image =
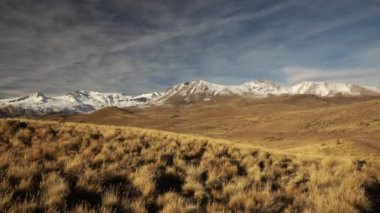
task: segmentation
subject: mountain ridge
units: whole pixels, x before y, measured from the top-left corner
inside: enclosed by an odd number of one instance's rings
[[[315,95],[321,97],[350,96],[380,96],[380,87],[373,87],[363,86],[355,84],[324,82],[304,81],[288,86],[281,85],[274,82],[262,80],[256,80],[248,81],[239,85],[226,85],[209,82],[202,80],[195,80],[197,81],[186,82],[174,85],[170,87],[164,92],[155,92],[132,96],[122,93],[105,93],[97,91],[88,91],[80,90],[62,95],[49,97],[43,94],[38,92],[19,97],[4,99],[0,99],[0,114],[13,114],[17,111],[19,114],[34,115],[40,115],[52,113],[63,113],[67,114],[76,113],[86,113],[107,107],[114,106],[122,108],[134,106],[155,105],[163,105],[175,100],[185,104],[198,101],[207,101],[219,96],[239,96],[251,98],[261,98],[273,95]]]

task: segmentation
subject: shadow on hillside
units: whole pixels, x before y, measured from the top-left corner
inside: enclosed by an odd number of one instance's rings
[[[378,181],[377,181],[365,186],[365,190],[367,194],[369,199],[370,199],[372,209],[369,211],[367,211],[371,213],[380,212],[380,182]]]

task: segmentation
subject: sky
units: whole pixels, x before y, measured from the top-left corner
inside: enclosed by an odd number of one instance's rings
[[[355,83],[380,87],[380,1],[376,0],[220,0],[150,0],[0,0],[0,98],[19,96],[38,91],[48,95],[61,94],[78,90],[96,90],[104,92],[121,92],[133,95],[154,91],[164,91],[170,86],[178,83],[200,79],[223,84],[239,84],[256,79],[268,80],[287,85],[305,80]]]

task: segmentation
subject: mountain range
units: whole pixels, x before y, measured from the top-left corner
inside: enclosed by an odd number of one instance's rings
[[[167,105],[174,101],[179,102],[184,104],[199,101],[208,101],[219,96],[238,96],[250,98],[261,98],[269,96],[292,95],[298,95],[305,94],[323,97],[348,96],[380,96],[380,88],[364,86],[354,84],[306,81],[301,82],[288,86],[281,85],[276,83],[260,80],[249,81],[240,85],[225,85],[213,83],[201,80],[187,82],[175,85],[163,92],[155,92],[133,96],[121,93],[104,93],[96,91],[85,91],[81,90],[63,95],[51,97],[46,96],[40,93],[35,93],[20,97],[5,99],[0,99],[0,116],[5,117],[11,115],[24,115],[35,116],[53,113],[73,114],[74,113],[88,113],[105,107],[112,106],[123,108],[133,106],[160,105]]]

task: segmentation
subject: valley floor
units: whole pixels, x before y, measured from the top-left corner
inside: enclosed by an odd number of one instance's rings
[[[249,99],[238,97],[220,98],[210,101],[181,104],[175,102],[168,106],[153,106],[141,108],[128,108],[124,109],[114,108],[106,108],[93,113],[70,116],[51,116],[46,119],[101,124],[122,125],[156,129],[226,139],[236,142],[251,144],[273,149],[286,150],[296,153],[305,153],[326,155],[357,156],[365,156],[369,155],[380,156],[380,99],[376,97],[346,97],[324,98],[305,96],[294,96],[272,97],[261,99]]]

